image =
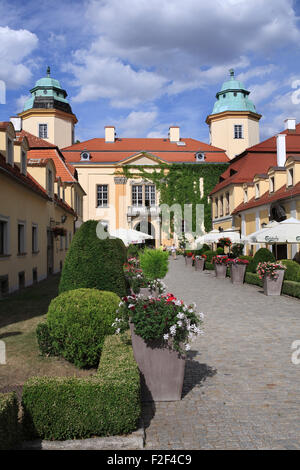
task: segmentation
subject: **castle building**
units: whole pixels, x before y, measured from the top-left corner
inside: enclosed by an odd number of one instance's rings
[[[247,148],[259,143],[259,122],[261,115],[257,113],[255,106],[249,98],[250,92],[246,89],[242,83],[235,78],[233,69],[230,69],[230,79],[225,81],[221,89],[216,95],[217,100],[214,105],[212,113],[206,118],[206,122],[209,126],[210,140],[210,144],[224,149],[231,160]]]

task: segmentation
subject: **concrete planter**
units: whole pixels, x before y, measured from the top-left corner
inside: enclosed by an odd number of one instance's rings
[[[140,288],[140,294],[141,296],[146,298],[150,296],[151,295],[151,291],[147,288]]]
[[[281,291],[283,282],[284,274],[284,270],[278,270],[275,272],[279,275],[277,279],[273,279],[269,276],[265,276],[263,282],[264,294],[268,296],[275,295],[281,295]]]
[[[154,401],[176,401],[181,399],[184,376],[185,362],[185,356],[180,356],[178,352],[167,347],[160,340],[147,343],[139,336],[134,333],[134,325],[130,323],[133,352],[140,371],[144,377],[146,385],[151,394]]]
[[[216,278],[222,279],[220,278],[226,278],[227,265],[225,264],[215,264],[215,270]]]
[[[185,259],[185,264],[188,266],[192,266],[192,257],[190,257],[186,256]]]
[[[195,262],[195,270],[198,271],[203,271],[204,267],[205,260],[203,258],[201,259],[197,259],[196,257]]]
[[[238,264],[232,264],[230,268],[231,280],[232,283],[235,284],[243,284],[246,270],[246,265]]]

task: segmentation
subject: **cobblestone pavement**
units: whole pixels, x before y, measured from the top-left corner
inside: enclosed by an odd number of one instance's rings
[[[170,292],[188,302],[196,302],[198,310],[205,314],[204,325],[205,334],[192,343],[192,349],[187,360],[183,394],[182,400],[177,402],[143,402],[143,413],[146,429],[146,449],[300,449],[300,365],[294,365],[291,360],[292,342],[300,339],[300,301],[286,296],[270,297],[263,295],[261,288],[249,285],[233,286],[229,279],[221,280],[215,278],[213,272],[196,272],[193,267],[185,267],[184,260],[180,257],[177,261],[170,260],[170,269],[165,281]]]

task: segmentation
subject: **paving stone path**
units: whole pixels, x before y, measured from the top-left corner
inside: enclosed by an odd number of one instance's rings
[[[196,272],[193,267],[186,267],[182,256],[177,261],[170,260],[170,270],[165,280],[169,291],[188,302],[196,302],[198,310],[205,313],[204,326],[205,334],[193,343],[187,361],[182,401],[176,402],[143,403],[143,413],[146,429],[146,449],[300,449],[300,365],[294,365],[291,360],[293,341],[300,340],[300,301],[286,296],[270,297],[263,295],[261,288],[249,285],[233,286],[229,279],[221,280],[215,278],[213,272]]]

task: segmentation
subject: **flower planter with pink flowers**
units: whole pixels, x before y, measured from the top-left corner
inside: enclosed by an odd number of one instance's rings
[[[218,255],[213,257],[212,262],[213,263],[215,268],[215,272],[216,278],[221,279],[222,277],[222,279],[226,278],[227,267],[228,257],[226,256],[220,255],[219,257]]]
[[[260,262],[257,267],[257,272],[259,276],[263,281],[264,294],[268,296],[281,295],[282,286],[284,277],[284,274],[286,267],[279,262]]]
[[[244,283],[245,274],[247,266],[249,263],[249,261],[245,259],[236,258],[236,259],[229,260],[230,268],[230,272],[231,282],[234,284],[239,284],[239,285]]]
[[[121,333],[128,329],[129,324],[131,332],[133,352],[140,371],[144,378],[147,387],[154,401],[172,401],[181,399],[185,367],[186,351],[190,349],[189,342],[202,333],[200,326],[202,322],[203,313],[196,314],[194,305],[185,305],[183,301],[177,299],[171,294],[164,294],[155,298],[151,297],[146,299],[136,296],[124,297],[117,311],[118,316],[112,326],[116,328],[116,333]]]

